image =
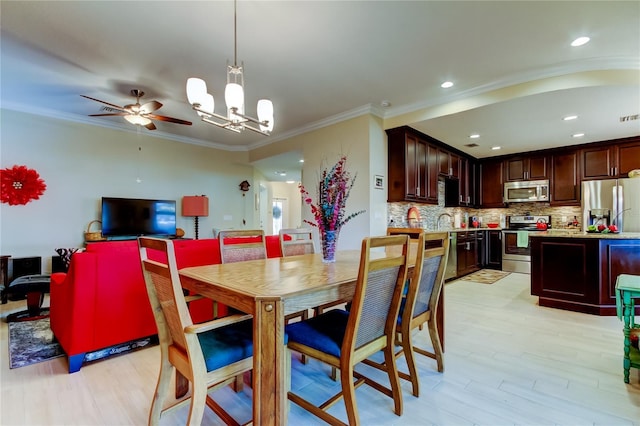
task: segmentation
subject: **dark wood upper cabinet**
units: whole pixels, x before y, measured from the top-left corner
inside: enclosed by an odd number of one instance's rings
[[[640,168],[640,139],[636,139],[628,142],[594,146],[589,146],[582,148],[580,154],[582,173],[582,180],[588,180],[614,178],[623,178],[628,177],[629,171]]]
[[[430,157],[433,153],[433,148],[416,134],[400,129],[393,129],[388,131],[388,202],[403,201],[412,201],[424,203],[437,203],[437,171]]]
[[[509,158],[504,160],[505,174],[505,181],[509,182],[514,181],[521,181],[534,180],[549,179],[549,161],[546,155],[541,156],[519,157]]]
[[[504,207],[503,194],[504,181],[503,174],[503,162],[494,160],[481,163],[480,168],[480,207],[485,208],[493,208]]]
[[[580,205],[581,189],[580,184],[579,163],[578,159],[579,155],[579,151],[565,151],[552,154],[552,172],[550,181],[551,189],[551,196],[550,205]]]
[[[632,142],[624,143],[618,145],[618,168],[617,172],[619,177],[628,177],[628,174],[631,170],[640,169],[640,138],[636,138],[638,139]]]
[[[438,155],[439,175],[451,178],[459,179],[460,175],[460,167],[459,163],[460,157],[455,154],[450,152],[443,148],[438,148]]]

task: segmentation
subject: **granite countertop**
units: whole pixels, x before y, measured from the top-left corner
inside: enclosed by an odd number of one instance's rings
[[[545,237],[578,238],[601,239],[640,239],[640,232],[605,233],[598,233],[596,232],[592,233],[580,231],[566,230],[551,230],[549,231],[533,232],[529,233],[529,237]]]

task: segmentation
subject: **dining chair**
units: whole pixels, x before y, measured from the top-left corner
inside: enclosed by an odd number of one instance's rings
[[[236,376],[252,369],[253,361],[253,324],[250,315],[237,314],[194,325],[190,315],[180,282],[173,243],[171,240],[146,237],[139,237],[138,242],[141,263],[148,295],[157,326],[160,344],[161,361],[160,370],[148,420],[150,425],[157,425],[163,413],[180,405],[183,400],[166,408],[162,407],[169,393],[171,377],[174,371],[187,379],[192,386],[187,424],[192,425],[200,425],[204,415],[204,406],[208,406],[227,424],[239,424],[207,393],[233,382]],[[159,256],[149,256],[151,250],[163,253],[167,263],[151,260]]]
[[[416,261],[406,293],[402,301],[398,318],[397,339],[396,343],[399,347],[394,356],[396,360],[404,355],[409,370],[409,374],[399,370],[399,377],[411,382],[413,395],[419,397],[419,378],[414,353],[420,354],[436,360],[438,372],[444,372],[443,353],[438,331],[437,314],[438,303],[443,287],[445,270],[448,256],[449,240],[447,232],[433,233],[423,233],[418,234]],[[417,328],[421,329],[426,322],[428,329],[433,351],[429,351],[414,345],[412,333]],[[383,370],[387,368],[384,364],[367,359],[363,363]]]
[[[307,254],[313,254],[317,252],[318,237],[316,228],[294,228],[290,229],[281,229],[279,232],[279,241],[283,257]],[[285,319],[288,323],[291,319],[299,318],[303,320],[308,318],[308,310],[298,312],[286,315]]]
[[[220,246],[221,259],[222,263],[232,263],[240,261],[263,259],[267,258],[265,237],[263,230],[223,230],[218,233],[218,238]]]
[[[318,250],[318,232],[316,228],[291,228],[289,229],[281,229],[279,232],[279,239],[282,255],[284,257],[290,256],[316,253]]]
[[[325,411],[343,397],[349,425],[359,425],[359,418],[354,390],[365,383],[393,399],[395,414],[402,415],[402,397],[394,355],[393,344],[403,287],[407,273],[408,237],[404,235],[394,236],[367,237],[363,239],[357,280],[350,310],[334,309],[300,322],[287,325],[288,348],[340,369],[341,391],[320,405],[315,405],[298,394],[288,391],[288,399],[330,424],[341,425],[346,423]],[[355,365],[382,349],[385,357],[390,388],[385,386],[354,370]]]

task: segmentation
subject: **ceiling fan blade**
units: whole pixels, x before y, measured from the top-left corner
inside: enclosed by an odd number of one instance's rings
[[[81,96],[94,101],[102,103],[120,111],[125,111],[123,107],[113,104],[97,99],[87,96],[83,95],[79,95]]]
[[[145,127],[149,130],[155,130],[156,128],[156,127],[153,122],[150,122],[150,123],[144,126]]]
[[[169,122],[179,124],[188,125],[192,125],[192,122],[187,121],[175,118],[160,115],[150,114],[145,114],[145,117],[152,119]]]
[[[90,116],[125,116],[130,115],[129,113],[125,112],[119,112],[117,113],[111,113],[93,114],[88,115]]]
[[[150,101],[140,106],[139,111],[142,114],[147,114],[152,112],[162,107],[163,104],[157,101]]]

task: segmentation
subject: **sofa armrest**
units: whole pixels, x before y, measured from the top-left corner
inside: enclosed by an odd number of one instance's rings
[[[84,351],[77,349],[84,346],[88,340],[93,341],[93,319],[95,315],[96,299],[96,254],[84,252],[74,254],[67,273],[55,273],[51,275],[50,296],[50,317],[51,329],[65,351],[69,355]]]

